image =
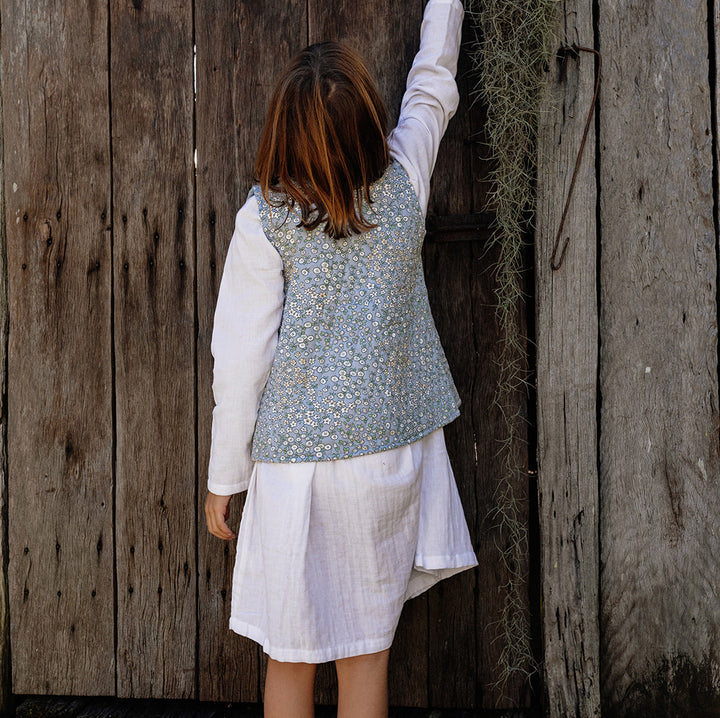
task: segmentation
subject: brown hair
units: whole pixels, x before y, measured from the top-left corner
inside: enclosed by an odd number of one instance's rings
[[[269,191],[282,193],[283,203],[291,207],[297,204],[301,212],[301,226],[311,230],[324,223],[324,231],[335,238],[363,232],[374,226],[363,215],[361,207],[363,196],[370,202],[369,186],[383,174],[389,163],[389,152],[386,141],[387,113],[381,97],[361,57],[347,46],[334,42],[325,42],[309,46],[294,58],[278,83],[273,94],[256,161],[255,174],[264,198],[269,201]]]

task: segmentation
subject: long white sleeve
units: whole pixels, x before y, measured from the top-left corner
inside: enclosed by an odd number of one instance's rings
[[[449,121],[457,109],[459,96],[455,79],[461,36],[461,30],[464,11],[460,0],[430,0],[425,9],[421,32],[420,46],[408,75],[406,92],[403,96],[398,124],[388,138],[391,155],[405,168],[414,187],[424,215],[427,211],[431,178],[441,140]]]
[[[282,314],[284,286],[282,260],[265,236],[260,221],[256,199],[251,195],[236,217],[235,228],[224,267],[215,314],[211,349],[214,359],[213,391],[216,405],[213,414],[211,450],[208,479],[208,490],[218,495],[230,495],[247,489],[252,469],[251,446],[258,408],[274,357]]]

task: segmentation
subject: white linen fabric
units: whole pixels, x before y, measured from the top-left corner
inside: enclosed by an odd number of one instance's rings
[[[300,464],[257,463],[251,480],[240,529],[233,586],[230,628],[260,643],[267,654],[279,661],[319,663],[390,648],[404,601],[423,592],[438,581],[477,564],[446,452],[442,430],[437,430],[424,438],[402,448],[343,460]]]
[[[390,646],[404,601],[448,576],[477,564],[440,428],[410,445],[372,454],[334,461],[289,463],[251,462],[251,445],[258,407],[273,361],[283,307],[283,269],[280,257],[263,232],[253,192],[237,215],[219,292],[212,342],[215,399],[208,490],[222,496],[248,490],[237,543],[230,628],[257,641],[276,660],[316,663],[383,650]],[[390,153],[405,169],[426,215],[430,181],[440,141],[458,102],[455,76],[463,12],[460,0],[429,0],[424,13],[420,47],[410,72],[397,127],[388,138]]]

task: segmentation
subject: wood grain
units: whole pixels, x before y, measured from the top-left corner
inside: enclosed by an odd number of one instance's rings
[[[252,704],[210,703],[206,702],[137,700],[106,698],[69,698],[32,696],[24,697],[17,710],[16,718],[261,718],[263,714],[262,707]],[[540,718],[540,711],[515,711],[472,713],[463,710],[435,711],[395,708],[390,708],[389,718]],[[336,718],[335,707],[317,707],[315,713],[316,718]]]
[[[8,444],[7,371],[9,316],[7,286],[6,216],[6,206],[4,192],[4,142],[2,118],[3,112],[3,83],[0,75],[0,716],[10,715],[13,708],[10,644],[10,630],[9,565],[8,487]],[[0,48],[4,44],[0,38]],[[3,21],[0,16],[0,29]]]
[[[359,3],[346,0],[340,3],[328,3],[321,0],[308,0],[309,43],[331,40],[345,42],[361,53],[388,109],[389,127],[394,127],[397,121],[402,95],[405,89],[406,77],[419,44],[419,32],[422,15],[422,4],[420,0],[374,0]]]
[[[409,2],[394,0],[387,2],[345,2],[335,5],[317,0],[308,0],[309,43],[330,39],[345,42],[355,48],[362,54],[387,106],[390,128],[396,123],[407,74],[418,46],[422,7],[420,0]],[[405,612],[391,655],[390,678],[391,701],[403,705],[426,705],[425,671],[427,650],[424,643],[426,636],[426,615],[423,605],[425,599],[421,598]],[[329,703],[335,701],[336,689],[333,672],[324,670],[318,675],[316,696],[319,703]]]
[[[478,546],[477,519],[477,501],[473,383],[480,366],[473,342],[472,292],[474,283],[472,258],[474,250],[472,242],[454,245],[426,245],[425,252],[426,280],[434,318],[462,401],[461,417],[446,428],[445,433],[458,488],[469,523],[474,546]],[[468,708],[476,707],[477,682],[482,670],[478,661],[476,641],[476,616],[473,608],[478,576],[476,568],[438,584],[429,591],[428,642],[428,705],[439,708],[462,706]]]
[[[117,487],[116,492],[118,696],[177,698],[196,697],[196,517],[194,249],[193,144],[193,78],[192,3],[188,0],[114,0],[110,3],[113,170],[115,239],[114,250],[115,305],[114,309],[117,415]]]
[[[9,307],[14,323],[8,350],[9,391],[8,406],[10,547],[10,598],[12,609],[13,686],[16,692],[99,694],[114,692],[113,600],[111,296],[109,213],[110,192],[107,78],[106,11],[100,8],[44,2],[30,5],[10,1],[3,3],[3,86],[5,136],[13,140],[5,145],[5,190],[7,218]]]
[[[497,359],[500,339],[495,318],[495,285],[492,268],[497,260],[497,252],[477,243],[460,243],[447,245],[425,245],[426,277],[433,312],[455,381],[463,401],[460,418],[446,428],[446,441],[480,567],[443,583],[430,590],[430,705],[441,707],[510,708],[513,704],[524,705],[528,700],[528,685],[523,675],[512,679],[504,689],[497,685],[500,679],[499,658],[505,644],[499,626],[505,600],[504,586],[508,578],[498,550],[507,541],[495,517],[497,484],[502,474],[502,459],[497,450],[506,430],[500,411],[493,403],[498,379]],[[528,520],[528,476],[519,477],[514,489],[520,501],[522,520]],[[528,449],[520,436],[516,451],[526,458]],[[525,395],[516,397],[524,413]]]
[[[493,272],[498,258],[497,251],[477,241],[455,246],[426,245],[426,280],[435,318],[463,403],[461,417],[446,429],[446,438],[458,485],[481,568],[440,584],[429,593],[430,665],[434,667],[429,689],[429,705],[440,707],[506,708],[529,704],[529,683],[520,671],[501,688],[499,658],[505,646],[499,625],[505,600],[504,587],[508,578],[498,550],[506,540],[496,521],[497,484],[502,474],[502,457],[498,450],[506,430],[494,398],[499,377],[497,363],[501,340],[495,319],[496,287]],[[480,212],[489,209],[487,176],[490,166],[483,154],[485,110],[480,103],[470,104],[470,94],[477,78],[471,74],[467,55],[461,51],[458,68],[460,104],[444,138],[433,177],[429,219]],[[521,507],[521,521],[528,523],[529,515],[527,474],[522,475],[513,487]],[[522,426],[515,450],[520,456],[520,465],[527,467],[526,425]],[[521,391],[513,399],[523,417],[527,415],[527,397]],[[466,19],[464,30],[464,47],[472,41],[471,23]],[[518,306],[518,317],[525,335],[524,306]],[[529,595],[524,592],[524,610],[530,613]],[[526,554],[522,571],[527,576],[529,558]]]
[[[597,237],[595,214],[597,191],[594,163],[594,129],[590,130],[563,234],[571,239],[561,269],[553,271],[550,265],[556,235],[594,89],[594,57],[582,53],[578,60],[568,60],[564,75],[555,57],[550,63],[547,82],[547,99],[540,114],[536,246],[535,263],[537,363],[538,470],[544,645],[544,680],[548,716],[599,716],[598,538],[596,389],[598,344],[596,283]],[[592,5],[588,0],[564,0],[560,7],[557,51],[561,43],[593,46]]]
[[[494,310],[496,299],[492,267],[497,263],[497,253],[488,249],[478,236],[474,241],[450,245],[427,244],[425,250],[426,281],[435,319],[462,401],[461,416],[446,429],[446,439],[463,505],[481,567],[440,584],[429,592],[429,705],[440,708],[463,706],[467,708],[504,707],[524,703],[523,679],[508,687],[508,695],[497,689],[499,657],[504,645],[497,628],[504,604],[504,592],[497,589],[508,581],[498,551],[503,539],[493,519],[497,482],[502,472],[498,446],[505,430],[498,408],[492,406],[498,379],[496,361],[500,345]],[[473,81],[467,55],[461,51],[458,68],[460,104],[442,143],[432,181],[429,222],[483,210],[487,202],[487,184],[483,188],[477,168],[487,169],[481,162],[476,132],[482,128],[483,107],[469,103]],[[527,477],[515,488],[526,510],[527,506]],[[472,34],[469,21],[464,24],[464,43],[470,42]],[[521,453],[528,454],[523,442]]]
[[[709,87],[708,4],[693,0],[681,4],[660,0],[654,3],[600,3],[599,48],[606,59],[600,102],[600,219],[602,227],[600,388],[602,396],[600,443],[601,559],[601,646],[603,715],[616,716],[686,715],[715,717],[720,700],[720,654],[718,582],[720,571],[720,534],[716,525],[720,512],[718,436],[717,229],[713,222],[717,198],[713,193],[713,132]]]
[[[234,550],[205,534],[203,511],[212,406],[210,340],[214,305],[234,218],[250,184],[256,144],[273,84],[284,62],[308,42],[331,37],[351,42],[363,52],[388,102],[393,124],[418,40],[423,1],[382,3],[240,2],[227,9],[207,0],[112,0],[102,11],[93,3],[81,8],[3,0],[3,77],[6,135],[14,141],[5,147],[9,291],[13,321],[9,350],[11,565],[15,691],[38,693],[94,694],[254,702],[260,698],[266,665],[259,647],[227,630]],[[465,404],[463,417],[448,430],[448,445],[483,572],[466,572],[406,605],[391,656],[391,702],[396,705],[479,708],[499,703],[492,689],[500,646],[492,642],[492,625],[503,602],[496,588],[502,581],[491,515],[499,421],[489,408],[494,388],[493,358],[497,350],[490,266],[494,260],[479,243],[428,246],[428,283],[435,316]],[[433,213],[468,215],[480,209],[485,189],[475,140],[483,109],[467,107],[468,80],[461,60],[462,104],[442,146],[434,179]],[[320,668],[318,702],[335,702],[337,695],[332,667]],[[193,97],[193,38],[197,45],[197,102]],[[234,500],[233,521],[238,522],[242,501]],[[192,165],[197,137],[197,177]]]
[[[276,77],[290,58],[307,44],[306,0],[234,4],[232,10],[211,0],[195,0],[195,28],[197,47],[197,91],[196,114],[198,163],[197,186],[198,248],[197,252],[198,300],[198,416],[199,496],[205,500],[213,403],[212,390],[212,359],[210,348],[214,308],[236,213],[250,189],[257,146]],[[199,625],[199,697],[204,700],[260,701],[262,663],[258,644],[230,632],[228,626],[235,547],[210,536],[205,529],[203,508],[200,500],[198,548],[200,585],[198,613]],[[233,499],[231,522],[238,526],[244,495]]]

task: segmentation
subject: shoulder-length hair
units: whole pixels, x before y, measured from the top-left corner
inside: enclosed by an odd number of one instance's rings
[[[362,214],[363,196],[370,203],[370,185],[384,174],[390,160],[387,142],[387,112],[383,101],[361,57],[348,47],[336,42],[325,42],[309,46],[294,58],[278,83],[273,94],[255,165],[255,177],[266,200],[270,201],[270,190],[283,195],[282,203],[300,208],[300,225],[311,230],[324,223],[324,231],[335,239],[366,231],[374,226]]]

